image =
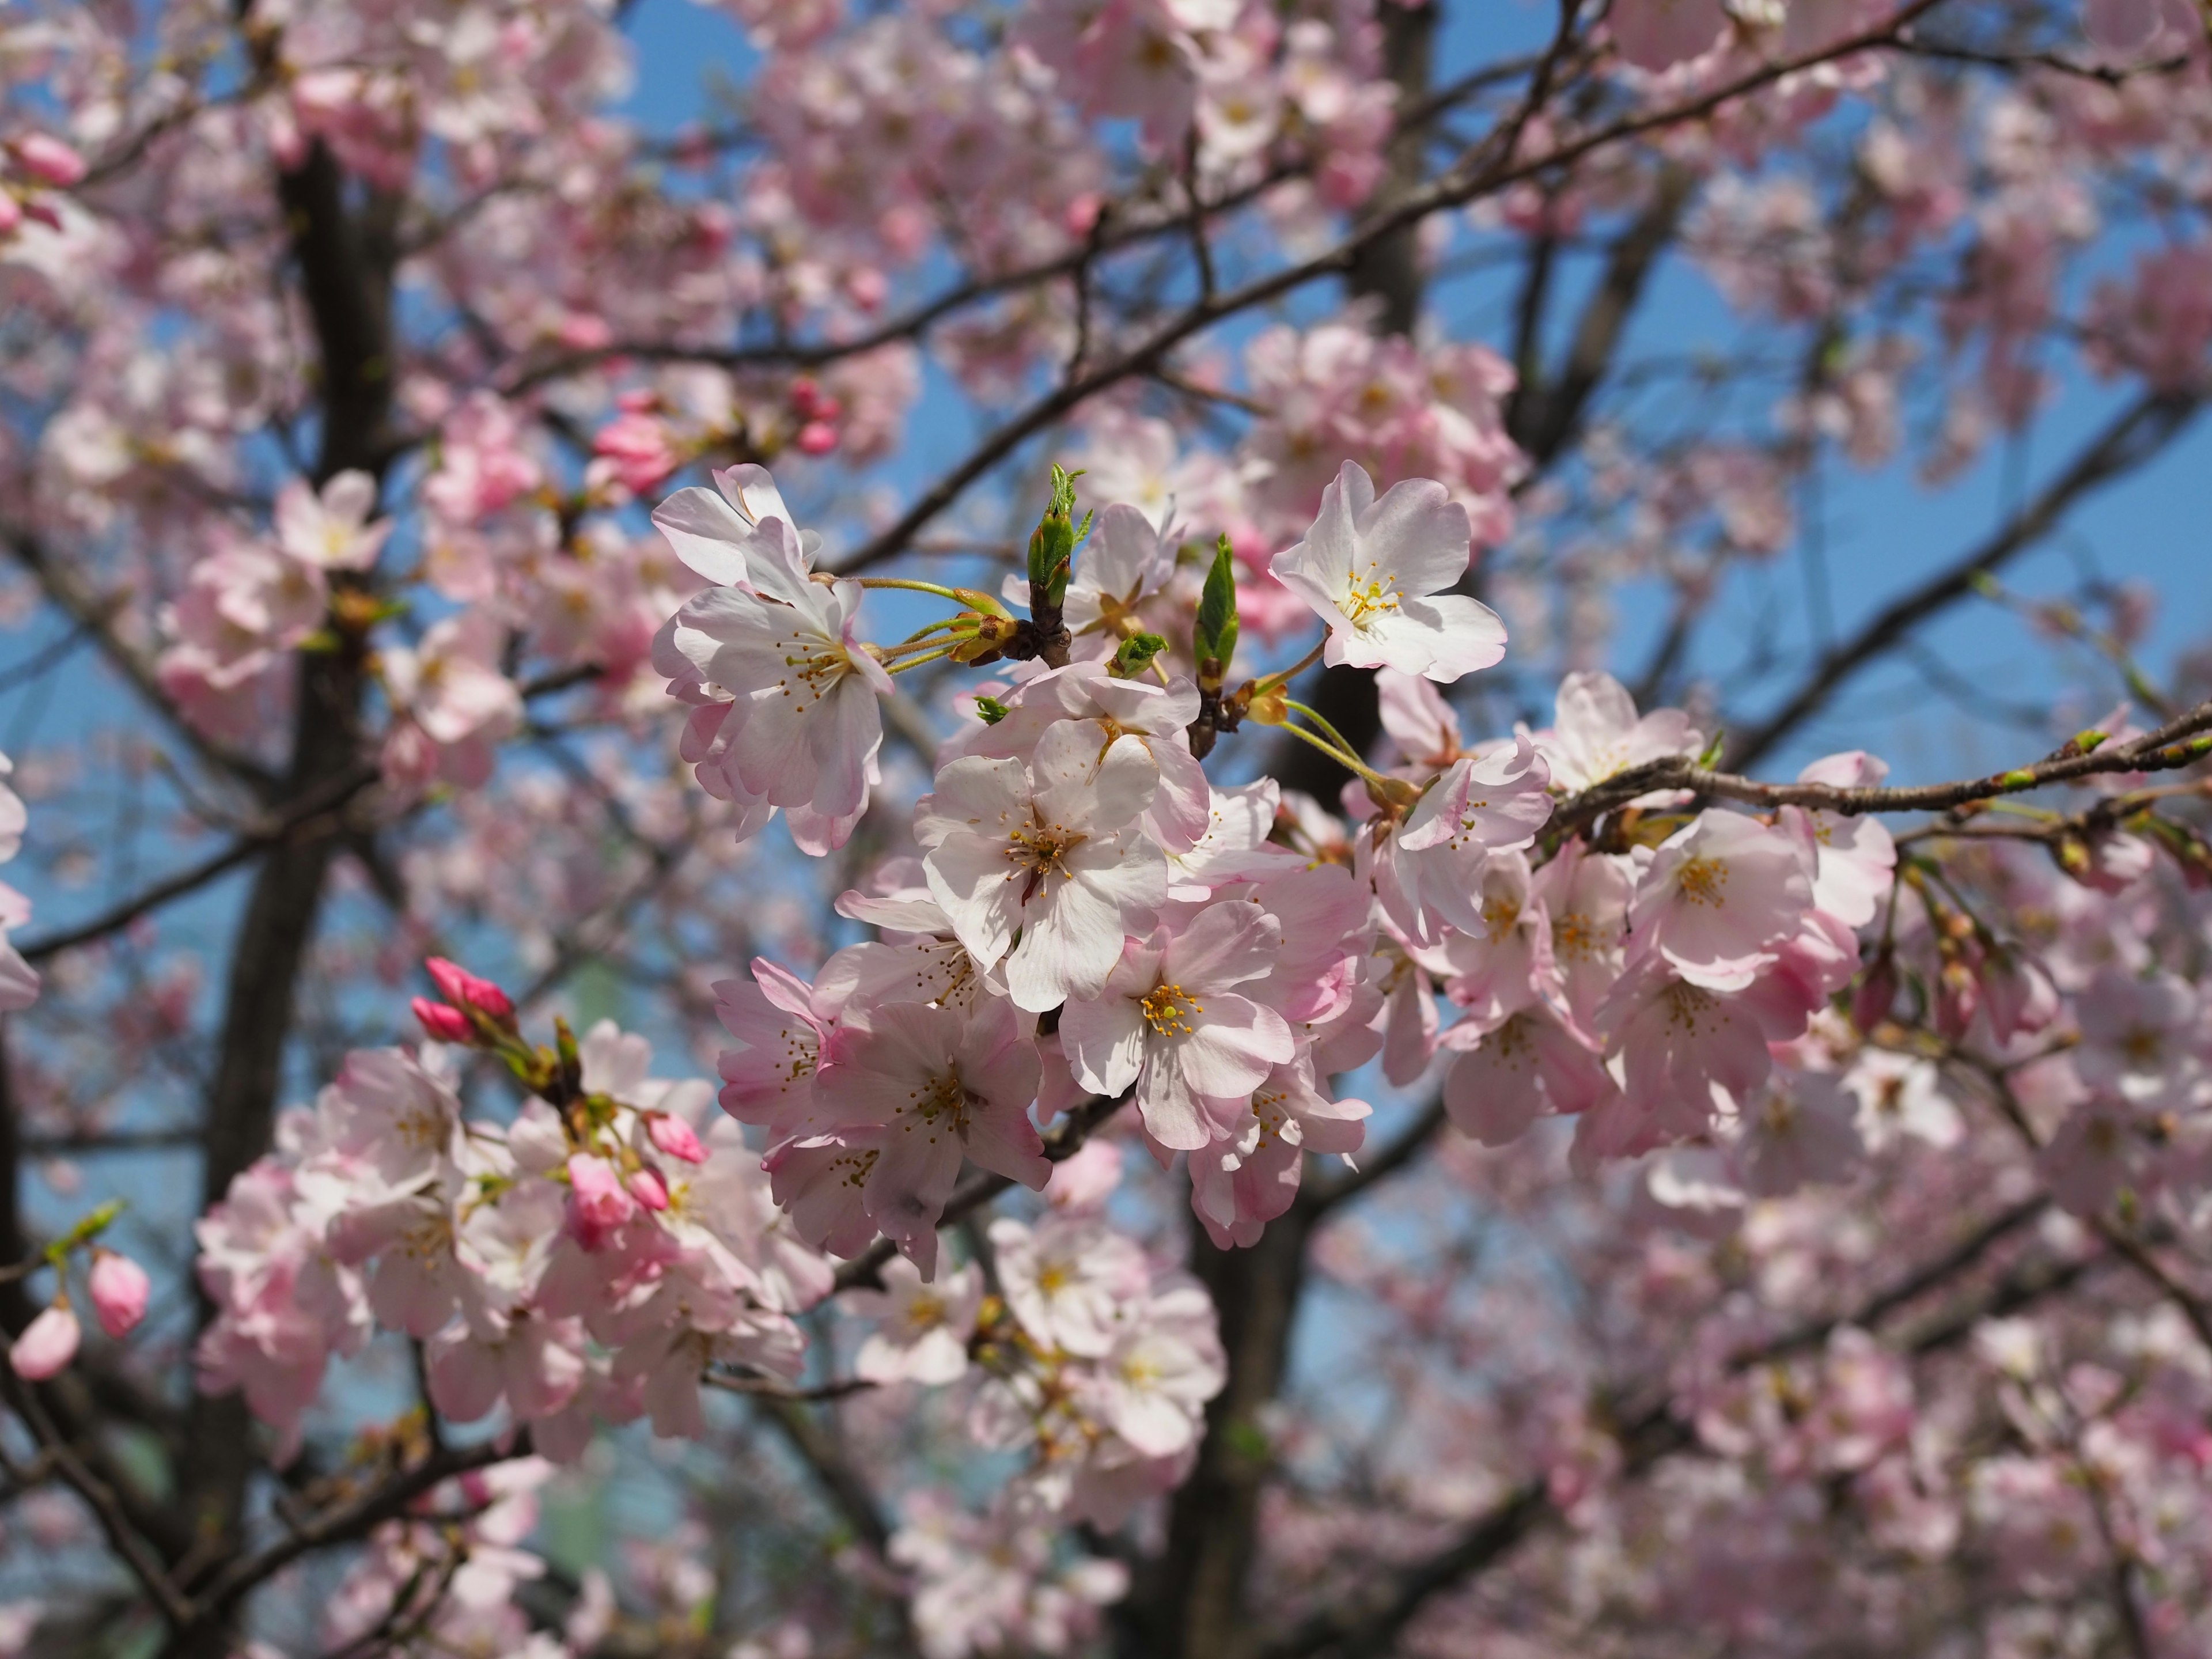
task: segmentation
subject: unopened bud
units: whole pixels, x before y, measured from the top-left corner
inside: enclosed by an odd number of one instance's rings
[[[1855,992],[1851,1004],[1851,1017],[1855,1027],[1863,1033],[1870,1033],[1887,1019],[1894,1006],[1899,984],[1894,953],[1885,946],[1868,969]]]
[[[425,968],[446,1000],[460,1009],[475,1009],[497,1023],[512,1024],[515,1011],[514,1003],[498,985],[472,974],[442,957],[426,959]]]
[[[644,1166],[629,1175],[626,1184],[632,1196],[646,1209],[655,1212],[665,1212],[669,1207],[670,1199],[665,1181],[657,1170]]]
[[[89,1294],[100,1324],[109,1337],[120,1340],[143,1320],[150,1297],[150,1282],[143,1268],[129,1258],[107,1249],[95,1249],[88,1281]]]
[[[465,1014],[456,1008],[418,996],[411,1000],[411,1009],[428,1036],[437,1042],[453,1043],[468,1043],[473,1039],[474,1030]]]
[[[656,1148],[665,1155],[687,1163],[698,1164],[706,1162],[706,1151],[690,1123],[671,1114],[659,1113],[647,1119],[647,1136]]]
[[[11,1368],[25,1381],[38,1382],[50,1379],[68,1366],[76,1354],[82,1334],[78,1322],[64,1299],[58,1299],[33,1319],[12,1345],[9,1356]]]
[[[33,132],[15,142],[10,147],[23,171],[43,184],[59,188],[68,188],[80,182],[88,172],[87,164],[72,147],[46,134]]]

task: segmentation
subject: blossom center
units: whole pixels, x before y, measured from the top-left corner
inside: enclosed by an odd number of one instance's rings
[[[1692,1036],[1698,1036],[1700,1022],[1717,1006],[1718,999],[1708,991],[1684,981],[1677,981],[1668,988],[1666,994],[1668,1022],[1674,1030]]]
[[[1395,591],[1395,578],[1386,574],[1371,574],[1365,582],[1354,581],[1348,585],[1342,609],[1348,621],[1356,628],[1364,625],[1367,618],[1378,613],[1397,611],[1400,607],[1400,599]]]
[[[1568,912],[1555,919],[1553,924],[1553,949],[1556,958],[1571,961],[1586,961],[1594,959],[1601,954],[1603,946],[1599,930],[1587,916],[1578,912]]]
[[[1678,890],[1687,902],[1697,905],[1717,908],[1723,902],[1723,890],[1728,880],[1729,867],[1723,860],[1697,855],[1686,860],[1677,872],[1676,882]]]
[[[796,637],[782,659],[787,672],[775,684],[786,698],[793,696],[794,681],[810,702],[818,701],[835,689],[838,683],[854,670],[848,653],[841,644]]]
[[[1161,984],[1140,1000],[1144,1017],[1155,1034],[1162,1036],[1188,1036],[1194,1029],[1189,1016],[1203,1012],[1203,1006],[1182,989],[1179,984]]]
[[[1025,903],[1048,876],[1056,873],[1065,881],[1073,878],[1063,863],[1066,855],[1087,838],[1084,834],[1040,821],[1011,830],[1006,856],[1018,869],[1028,872],[1021,899]]]
[[[927,1131],[933,1143],[939,1132],[963,1135],[967,1128],[974,1097],[963,1083],[957,1066],[930,1076],[923,1084],[908,1091],[908,1104],[899,1110],[902,1116],[910,1112]],[[917,1126],[911,1121],[902,1126],[910,1133]]]

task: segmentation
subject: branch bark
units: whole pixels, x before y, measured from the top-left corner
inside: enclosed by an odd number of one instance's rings
[[[378,191],[349,205],[343,171],[319,140],[297,168],[278,174],[276,193],[316,337],[322,386],[322,432],[317,481],[351,468],[380,471],[396,365],[391,310],[398,198]],[[207,1096],[201,1208],[222,1200],[233,1178],[267,1149],[299,986],[337,840],[321,836],[303,843],[274,845],[261,860],[232,951],[215,1073]],[[293,738],[284,793],[292,800],[314,799],[354,770],[361,746],[359,720],[368,679],[365,650],[350,637],[335,651],[299,658]],[[195,1400],[179,1488],[189,1529],[217,1551],[235,1546],[254,1457],[252,1426],[239,1395]],[[210,1659],[229,1649],[227,1620],[210,1617],[193,1626],[194,1638],[176,1646],[178,1659]],[[201,1297],[203,1325],[215,1311]]]
[[[1824,708],[1835,692],[1863,667],[1903,643],[1919,625],[1973,592],[1979,580],[2005,567],[2057,529],[2073,506],[2103,485],[2135,471],[2165,450],[2186,430],[2203,406],[2203,392],[2146,392],[2114,418],[2069,465],[1995,533],[1957,562],[1887,606],[1850,639],[1824,654],[1800,687],[1770,717],[1739,734],[1728,747],[1727,761],[1737,769],[1753,765]]]

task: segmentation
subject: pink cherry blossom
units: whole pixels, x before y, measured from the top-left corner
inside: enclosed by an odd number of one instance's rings
[[[390,518],[368,522],[377,503],[376,481],[368,473],[355,468],[335,474],[317,490],[305,479],[293,478],[280,489],[273,514],[278,548],[284,555],[306,565],[329,570],[359,571],[372,568],[397,522]]]
[[[927,1283],[914,1263],[902,1257],[887,1263],[883,1272],[884,1291],[856,1292],[848,1302],[854,1315],[878,1322],[855,1358],[855,1375],[879,1384],[909,1381],[927,1386],[943,1386],[959,1380],[969,1367],[968,1344],[983,1296],[982,1278],[973,1263]]]
[[[863,1130],[877,1154],[861,1182],[869,1212],[916,1264],[926,1281],[934,1275],[938,1218],[966,1159],[1034,1188],[1042,1188],[1050,1171],[1027,1108],[1036,1093],[1040,1063],[1012,1006],[988,999],[969,1017],[956,1010],[915,1004],[895,1004],[876,1011],[867,1026],[840,1030],[825,1054],[819,1084],[824,1101],[836,1102],[817,1115]]]
[[[1558,694],[1555,726],[1533,735],[1555,785],[1571,793],[1584,790],[1644,763],[1668,757],[1698,755],[1705,738],[1680,710],[1661,709],[1639,717],[1626,689],[1603,672],[1577,672],[1564,678]]]
[[[976,757],[956,759],[939,772],[935,792],[918,807],[915,825],[928,884],[972,957],[986,969],[1001,963],[1015,1006],[1036,1012],[1099,992],[1121,957],[1123,937],[1146,929],[1166,892],[1166,866],[1161,849],[1139,834],[1133,821],[1150,805],[1158,787],[1158,767],[1139,746],[1114,744],[1102,758],[1082,731],[1064,721],[1045,734],[1030,763]]]
[[[1775,948],[1796,933],[1814,897],[1807,854],[1792,836],[1736,813],[1707,810],[1663,844],[1638,884],[1629,910],[1630,963],[1656,959],[1689,983],[1719,991],[1740,991],[1775,959]]]
[[[1471,541],[1466,511],[1431,480],[1402,481],[1377,500],[1372,479],[1362,468],[1348,461],[1323,494],[1320,513],[1305,539],[1275,557],[1269,568],[1276,578],[1306,600],[1329,629],[1324,661],[1360,666],[1383,666],[1447,683],[1501,660],[1506,642],[1504,625],[1486,605],[1447,591],[1466,572]]]
[[[1209,905],[1182,929],[1159,928],[1146,939],[1131,939],[1095,999],[1072,1000],[1062,1011],[1060,1033],[1072,1068],[1085,1087],[1112,1096],[1135,1085],[1137,1106],[1150,1136],[1171,1150],[1194,1150],[1230,1133],[1244,1103],[1273,1068],[1292,1060],[1296,1045],[1288,1025],[1276,1011],[1234,989],[1268,973],[1282,943],[1280,922],[1253,904],[1231,901]]]

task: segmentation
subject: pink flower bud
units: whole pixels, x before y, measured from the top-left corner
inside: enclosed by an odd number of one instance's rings
[[[112,1251],[96,1249],[89,1277],[89,1291],[98,1321],[108,1337],[120,1340],[136,1328],[146,1314],[150,1291],[149,1279],[143,1268],[130,1258]]]
[[[811,417],[818,412],[817,403],[821,394],[818,384],[810,376],[802,375],[794,379],[790,385],[788,392],[789,402],[794,412],[803,418]]]
[[[22,210],[17,199],[3,189],[0,189],[0,235],[5,235],[16,228],[22,219]]]
[[[836,428],[823,421],[811,421],[801,427],[794,441],[797,447],[805,454],[817,456],[826,454],[836,447],[838,439]]]
[[[70,188],[82,180],[87,171],[87,164],[73,148],[47,134],[33,133],[15,142],[12,147],[15,158],[25,172],[44,184],[60,188]]]
[[[627,1182],[629,1194],[646,1209],[655,1212],[665,1212],[669,1206],[670,1200],[665,1182],[657,1170],[645,1166],[630,1175]]]
[[[20,1377],[36,1382],[53,1377],[71,1362],[78,1348],[82,1334],[79,1322],[64,1302],[57,1302],[40,1313],[15,1340],[9,1352],[10,1365]]]
[[[431,1038],[441,1042],[466,1043],[472,1040],[474,1031],[465,1015],[458,1009],[417,996],[411,1000],[412,1011]]]
[[[510,1019],[514,1012],[514,1004],[498,985],[476,975],[442,957],[426,958],[425,968],[446,1000],[459,1008],[474,1007],[495,1021]]]
[[[681,1118],[665,1113],[651,1115],[647,1121],[647,1135],[653,1145],[665,1155],[689,1163],[698,1164],[706,1161],[706,1151],[690,1125]]]
[[[635,1203],[613,1169],[605,1159],[584,1152],[571,1155],[567,1164],[571,1187],[569,1220],[572,1231],[585,1250],[596,1251],[635,1214]]]

